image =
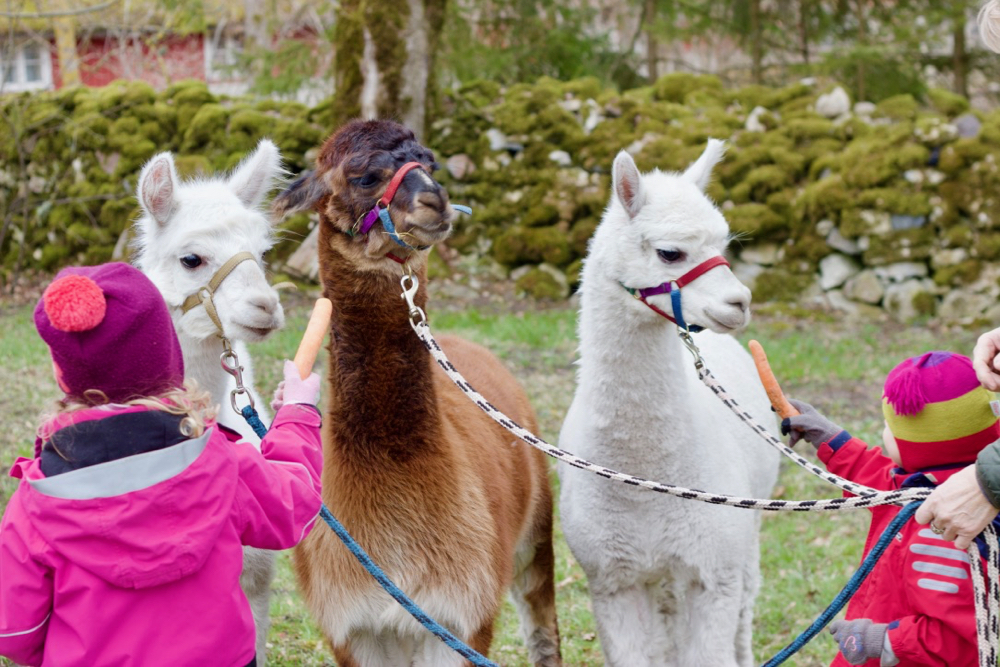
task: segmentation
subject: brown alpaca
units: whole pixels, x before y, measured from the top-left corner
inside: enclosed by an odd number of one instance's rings
[[[503,431],[463,395],[437,366],[411,328],[400,288],[403,259],[420,279],[416,305],[425,306],[426,252],[400,248],[378,224],[366,235],[347,234],[387,188],[391,178],[404,163],[419,162],[425,167],[408,172],[389,208],[398,234],[414,246],[429,246],[447,237],[454,214],[445,191],[428,175],[436,166],[432,153],[418,143],[408,129],[389,121],[354,121],[341,128],[322,147],[315,172],[302,177],[274,202],[278,213],[313,208],[320,214],[319,261],[324,294],[333,301],[324,441],[323,498],[329,508],[388,575],[430,615],[479,652],[487,655],[503,594],[510,588],[534,664],[561,665],[554,595],[551,495],[545,456]],[[295,570],[307,603],[342,666],[439,666],[468,664],[410,617],[358,563],[331,530],[319,526],[295,549]],[[440,343],[475,388],[518,422],[535,431],[538,423],[523,391],[495,357],[482,348],[459,338],[442,336]]]

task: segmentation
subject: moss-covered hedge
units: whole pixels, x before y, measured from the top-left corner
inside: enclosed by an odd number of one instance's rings
[[[203,82],[180,82],[159,93],[143,82],[120,82],[102,88],[74,88],[31,95],[10,95],[0,98],[0,210],[4,213],[0,263],[1,275],[8,276],[17,267],[50,271],[70,262],[95,263],[109,260],[122,233],[138,213],[134,192],[140,167],[157,152],[170,150],[178,154],[177,167],[182,178],[233,168],[263,135],[275,140],[290,170],[306,169],[305,152],[317,146],[330,131],[328,104],[312,110],[298,103],[254,102],[220,99],[210,93]]]
[[[465,253],[488,254],[508,267],[543,263],[563,269],[573,285],[587,243],[608,200],[610,166],[617,151],[628,147],[641,169],[681,170],[699,155],[709,137],[727,138],[730,148],[708,192],[726,212],[745,249],[763,243],[781,247],[779,260],[759,277],[754,299],[789,298],[809,286],[821,259],[833,251],[827,240],[830,229],[859,244],[858,259],[875,268],[899,261],[927,262],[936,285],[955,285],[980,277],[983,263],[1000,260],[1000,213],[995,201],[1000,190],[1000,112],[975,113],[983,128],[976,137],[959,138],[953,119],[970,111],[966,99],[933,89],[923,101],[904,95],[883,100],[870,112],[830,119],[815,112],[816,99],[833,86],[797,83],[783,88],[752,86],[727,91],[715,78],[671,73],[650,86],[621,93],[601,86],[595,78],[563,82],[545,79],[504,89],[489,81],[468,85],[448,95],[428,141],[444,165],[453,157],[464,165],[439,172],[454,201],[473,205],[474,215],[462,218],[450,245]],[[133,193],[140,165],[157,151],[174,150],[183,176],[231,168],[264,135],[276,140],[292,172],[307,168],[305,154],[330,132],[331,101],[311,110],[299,104],[219,99],[198,82],[183,82],[158,93],[142,83],[122,82],[100,89],[75,89],[0,99],[0,111],[7,122],[0,135],[0,204],[10,221],[0,251],[0,267],[7,274],[18,261],[27,268],[51,270],[66,262],[104,262],[135,213]],[[966,247],[969,255],[959,262],[931,261],[943,248]],[[898,215],[925,220],[918,228],[900,228]],[[756,107],[757,131],[747,130],[747,118]]]

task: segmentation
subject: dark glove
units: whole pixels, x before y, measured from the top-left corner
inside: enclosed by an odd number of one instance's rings
[[[888,624],[877,624],[868,619],[857,619],[849,621],[834,621],[828,627],[838,644],[841,652],[849,663],[853,665],[861,665],[871,659],[877,659],[881,657]]]
[[[827,419],[809,404],[795,399],[790,399],[790,403],[799,411],[799,415],[783,419],[781,426],[782,435],[790,435],[789,446],[793,447],[802,437],[817,448],[822,444],[831,440],[840,433],[843,429]]]

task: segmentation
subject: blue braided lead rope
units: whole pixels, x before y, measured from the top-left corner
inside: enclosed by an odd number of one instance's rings
[[[266,434],[268,429],[261,420],[256,410],[251,405],[247,405],[242,409],[241,414],[257,435],[262,439]]]
[[[331,528],[368,572],[383,588],[394,599],[424,627],[444,642],[447,646],[461,655],[477,667],[499,667],[496,663],[492,662],[464,643],[427,614],[400,589],[391,580],[355,540],[324,504],[321,506],[320,515],[326,523]],[[247,405],[242,409],[241,414],[257,435],[262,438],[266,435],[267,430],[253,406]]]
[[[923,502],[923,499],[905,505],[884,531],[875,545],[864,559],[861,565],[842,590],[813,623],[792,642],[762,666],[773,667],[782,663],[803,647],[821,631],[847,603],[870,573],[895,535]]]

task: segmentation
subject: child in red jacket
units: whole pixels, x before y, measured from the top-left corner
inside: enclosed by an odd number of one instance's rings
[[[801,437],[812,443],[829,470],[854,482],[885,491],[911,487],[934,487],[975,461],[979,450],[1000,438],[1000,424],[991,404],[995,395],[981,387],[968,357],[948,352],[935,351],[905,360],[888,374],[883,391],[884,452],[870,447],[824,417],[806,402],[792,401],[801,414],[783,421],[782,428],[793,446]],[[836,621],[829,626],[841,649],[831,665],[864,665],[874,667],[900,665],[976,665],[978,660],[974,602],[968,554],[943,539],[932,526],[908,522],[894,539],[849,604],[845,621]],[[871,507],[872,519],[864,551],[865,556],[901,508],[897,505]]]

